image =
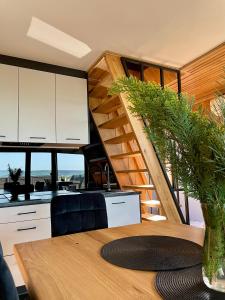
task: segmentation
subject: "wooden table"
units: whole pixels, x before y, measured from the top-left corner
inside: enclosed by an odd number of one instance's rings
[[[74,299],[79,300],[94,299],[92,300],[143,299],[161,299],[154,287],[155,273],[131,270],[118,267],[110,264],[102,259],[99,253],[101,246],[112,240],[128,236],[143,235],[165,235],[179,237],[193,241],[202,245],[204,234],[204,230],[184,225],[178,225],[164,221],[162,222],[148,222],[140,224],[88,232],[25,243],[15,245],[15,254],[24,279],[32,299],[47,300],[61,300],[65,299],[70,300]]]

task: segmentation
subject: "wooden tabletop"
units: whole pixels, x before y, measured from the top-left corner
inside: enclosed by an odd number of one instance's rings
[[[92,300],[143,299],[161,299],[154,287],[155,273],[124,269],[110,264],[101,258],[99,253],[102,246],[112,240],[128,236],[143,235],[163,235],[179,237],[203,244],[204,230],[184,225],[178,225],[163,221],[164,222],[150,222],[134,225],[87,232],[20,244],[15,245],[14,251],[22,274],[32,299],[45,300],[70,300],[74,299],[79,300],[94,299]]]

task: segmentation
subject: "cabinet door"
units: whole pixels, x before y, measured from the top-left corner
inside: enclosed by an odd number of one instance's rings
[[[0,141],[18,142],[18,67],[11,66],[0,64]]]
[[[19,141],[21,142],[56,143],[55,128],[55,74],[39,71],[29,69],[19,68]]]
[[[139,195],[127,195],[127,196],[105,197],[106,203],[108,222],[108,227],[124,226],[127,225],[133,224],[137,224],[141,222],[140,211],[140,204]]]
[[[64,143],[85,144],[89,144],[88,119],[87,94],[87,80],[68,76],[58,75],[56,73],[56,123],[57,143]]]
[[[27,221],[19,222],[4,224],[0,224],[0,238],[3,250],[3,254],[6,255],[12,255],[13,253],[13,248],[14,244],[37,240],[46,239],[51,237],[51,221],[49,217],[48,219],[44,219]]]
[[[50,206],[49,202],[44,204],[30,205],[26,205],[10,207],[6,207],[0,208],[0,224],[8,223],[21,222],[29,220],[32,220],[46,218],[50,218]]]

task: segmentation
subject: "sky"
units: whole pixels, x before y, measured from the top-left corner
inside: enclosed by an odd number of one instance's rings
[[[71,154],[58,153],[58,169],[61,170],[83,170],[84,168],[84,160],[83,155],[75,154],[77,155]],[[8,166],[8,162],[12,168],[21,168],[23,171],[25,168],[25,153],[12,153],[0,152],[0,170],[7,170]],[[50,153],[32,153],[31,160],[31,169],[34,170],[50,170],[51,166],[51,158]]]

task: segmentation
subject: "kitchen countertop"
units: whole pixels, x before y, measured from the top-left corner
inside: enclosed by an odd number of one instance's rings
[[[13,201],[10,201],[11,197],[11,194],[4,190],[0,189],[0,208],[27,205],[32,205],[39,204],[50,203],[53,197],[61,195],[64,195],[79,194],[80,192],[73,192],[61,190],[59,191],[52,191],[34,192],[27,194],[22,194],[18,195],[18,199]],[[85,190],[81,192],[83,193],[94,193],[98,192],[102,193],[105,197],[113,197],[131,195],[136,194],[140,194],[139,192],[129,191],[122,191],[118,190],[114,191],[113,190],[109,192],[101,190],[91,191],[85,191]]]

